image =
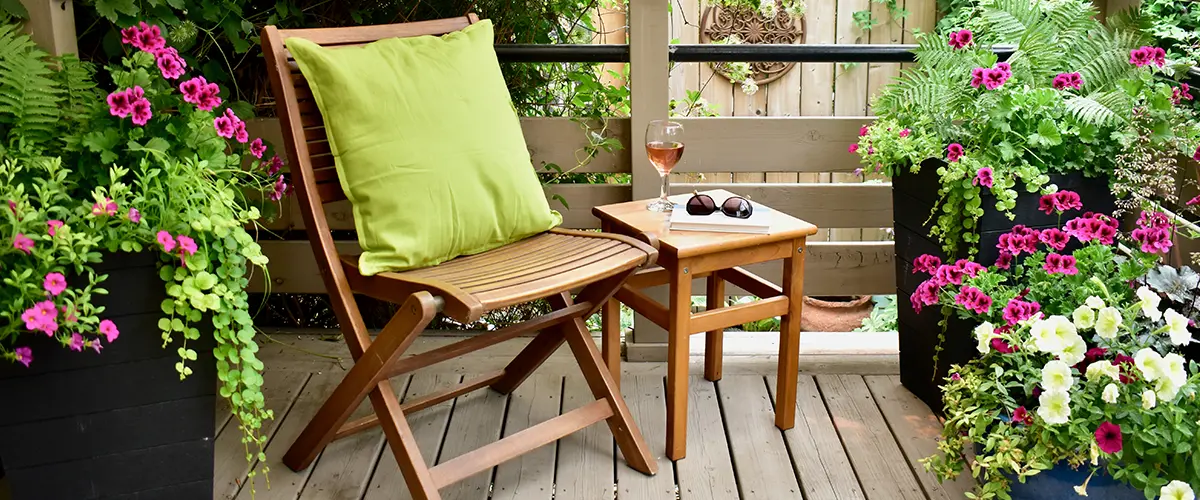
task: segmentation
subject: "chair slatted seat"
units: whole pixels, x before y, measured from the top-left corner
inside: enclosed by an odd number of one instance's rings
[[[309,239],[354,364],[282,459],[291,470],[306,469],[331,441],[381,425],[411,493],[416,500],[440,499],[439,489],[603,420],[607,423],[630,467],[650,475],[658,469],[584,323],[635,273],[653,265],[657,257],[656,242],[650,234],[638,239],[613,234],[567,230],[557,228],[487,252],[456,258],[436,266],[364,276],[358,270],[357,255],[339,255],[325,217],[324,204],[348,199],[342,190],[321,112],[303,75],[283,44],[288,37],[301,37],[327,47],[357,46],[386,38],[446,34],[478,21],[475,15],[422,22],[340,28],[283,30],[267,25],[261,37],[292,176]],[[507,395],[564,343],[568,344],[596,401],[433,467],[424,461],[405,416],[485,386]],[[530,333],[539,332],[502,371],[477,377],[458,386],[400,404],[387,379]],[[486,312],[538,299],[547,299],[554,311],[518,324],[415,355],[403,355],[439,311],[464,324],[478,320]],[[353,297],[356,293],[400,304],[396,314],[373,340],[369,334]],[[375,413],[350,422],[350,414],[368,397]]]

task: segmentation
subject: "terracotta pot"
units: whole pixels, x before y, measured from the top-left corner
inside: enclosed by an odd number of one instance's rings
[[[861,326],[862,320],[870,315],[873,305],[870,295],[856,297],[850,297],[843,299],[828,298],[824,300],[808,296],[804,296],[804,308],[801,317],[801,331],[847,332]]]

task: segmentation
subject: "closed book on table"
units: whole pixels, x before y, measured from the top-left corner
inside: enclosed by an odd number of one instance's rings
[[[720,208],[727,199],[738,195],[725,190],[718,189],[698,193],[712,198],[718,209],[709,215],[693,215],[688,213],[686,209],[687,201],[695,195],[690,193],[671,196],[667,198],[675,204],[670,216],[669,223],[670,230],[723,232],[759,234],[769,234],[772,220],[773,210],[767,206],[748,200],[752,206],[752,215],[748,218],[730,217],[721,212]]]

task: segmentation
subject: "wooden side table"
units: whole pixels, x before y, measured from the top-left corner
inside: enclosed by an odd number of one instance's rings
[[[659,246],[658,267],[645,270],[632,277],[602,309],[603,339],[602,356],[618,383],[620,371],[619,303],[623,303],[668,331],[667,416],[666,448],[670,460],[681,460],[686,454],[689,341],[691,334],[706,332],[705,378],[713,382],[721,378],[723,329],[781,315],[780,354],[778,365],[778,389],[775,420],[779,429],[790,429],[794,425],[798,369],[800,321],[806,237],[817,232],[817,226],[779,212],[773,213],[770,234],[725,233],[668,230],[669,214],[646,211],[647,200],[594,207],[593,212],[601,221],[604,231],[634,236],[649,232],[658,238]],[[746,265],[783,259],[782,288],[741,268]],[[707,277],[707,311],[691,314],[692,279]],[[762,299],[723,308],[726,281]],[[669,283],[669,300],[665,307],[643,293],[640,289]],[[712,193],[718,205],[731,193]],[[718,212],[712,217],[726,217]]]

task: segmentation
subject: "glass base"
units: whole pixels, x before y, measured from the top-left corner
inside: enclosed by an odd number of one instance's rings
[[[647,205],[647,210],[657,212],[673,212],[673,203],[665,199],[661,198],[655,200],[651,202]]]

